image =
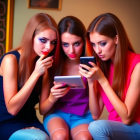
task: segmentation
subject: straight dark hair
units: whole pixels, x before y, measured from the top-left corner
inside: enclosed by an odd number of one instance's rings
[[[58,28],[60,39],[61,41],[61,35],[66,32],[71,33],[69,34],[75,35],[82,38],[84,42],[84,47],[82,48],[84,48],[82,53],[81,56],[84,56],[85,54],[85,39],[86,29],[83,23],[77,18],[73,16],[67,16],[63,18],[62,18],[58,24]],[[55,75],[59,75],[61,74],[65,59],[67,57],[64,52],[61,46],[58,51],[57,49],[56,56],[57,58],[55,62],[54,61],[55,65]],[[60,40],[60,46],[62,45]]]

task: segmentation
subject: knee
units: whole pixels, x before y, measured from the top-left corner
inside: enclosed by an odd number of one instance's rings
[[[108,133],[108,128],[109,128],[108,124],[106,120],[96,120],[98,121],[94,121],[89,124],[89,128],[88,126],[89,131],[93,137],[94,139],[94,137],[104,135]]]
[[[98,135],[98,134],[101,130],[101,126],[99,122],[98,121],[94,121],[90,123],[88,128],[90,133],[91,133],[92,136],[97,135]]]
[[[35,130],[32,134],[31,132],[29,137],[33,139],[31,140],[49,140],[49,138],[47,134],[41,130]]]
[[[47,134],[41,130],[35,129],[21,129],[23,130],[19,130],[12,134],[12,136],[8,139],[10,140],[21,139],[25,139],[40,140],[49,140],[49,138]]]
[[[77,139],[84,140],[92,140],[92,137],[89,132],[87,133],[81,133],[79,138]],[[75,136],[75,138],[76,138],[76,137]]]
[[[92,140],[92,137],[90,133],[88,132],[90,131],[83,131],[76,133],[73,137],[74,140],[78,140],[76,139],[83,140]]]
[[[68,139],[68,133],[66,131],[56,132],[58,131],[54,132],[51,136],[51,139],[54,140],[64,140]]]

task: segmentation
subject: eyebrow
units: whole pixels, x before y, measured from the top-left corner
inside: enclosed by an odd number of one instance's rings
[[[81,42],[81,40],[78,40],[73,43],[74,44],[78,42]],[[70,43],[64,42],[62,40],[62,44],[63,43],[69,44]]]
[[[45,37],[41,37],[38,39],[44,39],[51,40],[49,39]],[[53,39],[55,40],[52,40],[53,41],[57,41],[57,39]]]
[[[102,40],[96,43],[106,42],[108,41]],[[94,43],[95,45],[95,43],[90,41],[90,43]]]
[[[53,39],[55,40],[51,40],[53,41],[57,41],[57,39]]]

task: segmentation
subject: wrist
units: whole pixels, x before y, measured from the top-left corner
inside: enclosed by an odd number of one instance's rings
[[[49,96],[48,101],[53,104],[57,101],[56,100],[52,99],[51,99]]]
[[[98,81],[101,86],[104,87],[108,84],[108,79],[107,81],[106,77],[104,77],[99,80]]]
[[[94,80],[88,80],[88,84],[89,86],[93,86],[94,84]]]
[[[41,77],[40,76],[39,74],[34,71],[33,71],[32,75],[37,78]]]

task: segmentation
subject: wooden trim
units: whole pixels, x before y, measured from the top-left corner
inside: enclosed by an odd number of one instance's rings
[[[8,0],[7,7],[7,15],[6,30],[6,52],[8,52],[11,48],[12,50],[12,46],[13,34],[13,22],[14,8],[14,0]]]

